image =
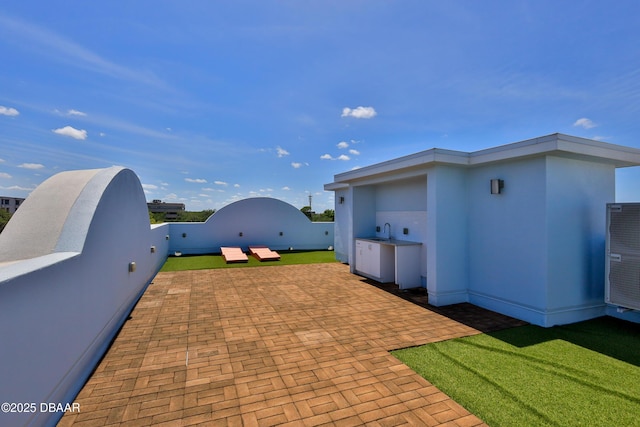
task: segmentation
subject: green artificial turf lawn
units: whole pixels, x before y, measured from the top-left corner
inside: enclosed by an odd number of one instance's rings
[[[281,259],[277,261],[266,261],[260,262],[252,256],[248,254],[249,262],[239,263],[231,263],[227,264],[221,255],[198,255],[174,257],[169,257],[161,269],[161,272],[205,269],[222,268],[237,268],[257,266],[268,266],[321,263],[336,262],[334,251],[311,251],[291,252],[279,251]]]
[[[530,325],[497,332],[450,340],[418,347],[394,351],[394,355],[452,398],[491,426],[623,426],[640,425],[640,325],[605,317],[571,325],[545,328]]]

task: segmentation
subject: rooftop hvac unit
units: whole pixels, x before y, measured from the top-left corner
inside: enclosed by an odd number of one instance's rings
[[[606,269],[605,302],[617,306],[630,309],[640,310],[640,203],[626,203],[622,204],[607,204]]]

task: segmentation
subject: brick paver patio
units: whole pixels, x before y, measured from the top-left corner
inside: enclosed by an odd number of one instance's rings
[[[476,329],[416,305],[368,284],[348,271],[348,265],[325,264],[190,271],[158,274],[141,299],[105,357],[76,399],[81,408],[79,413],[68,413],[58,426],[164,425],[171,426],[209,425],[268,426],[438,425],[467,426],[482,425],[481,421],[389,354],[390,350],[479,333]]]

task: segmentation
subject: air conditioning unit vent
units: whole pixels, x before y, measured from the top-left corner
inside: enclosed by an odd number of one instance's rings
[[[606,267],[605,302],[622,307],[640,310],[640,203],[627,203],[623,204],[607,204]]]

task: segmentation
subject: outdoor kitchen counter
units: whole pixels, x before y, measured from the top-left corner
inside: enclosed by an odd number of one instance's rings
[[[383,283],[388,282],[395,282],[401,290],[422,286],[420,256],[422,243],[418,242],[376,237],[372,238],[355,238],[355,269],[356,273]]]
[[[422,243],[420,242],[411,241],[394,239],[393,238],[389,239],[375,237],[373,238],[358,238],[355,240],[361,240],[366,241],[383,244],[387,245],[400,246],[422,245]]]

